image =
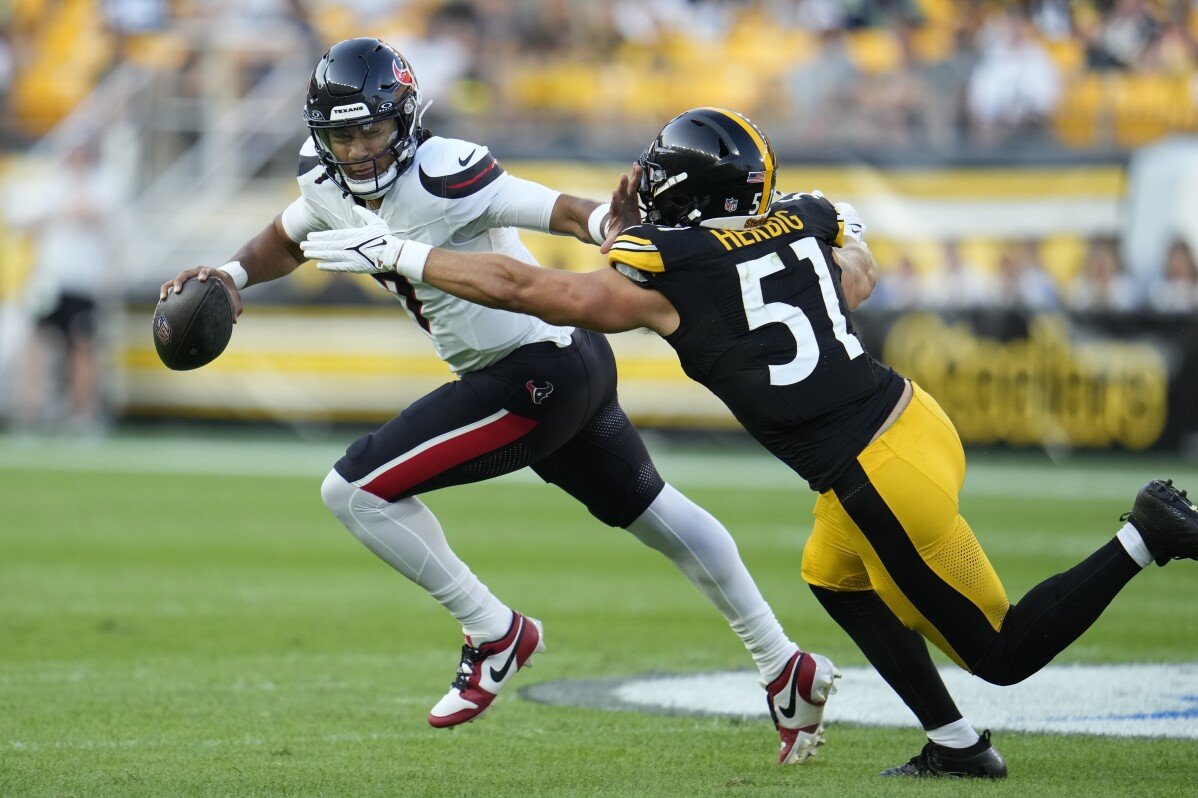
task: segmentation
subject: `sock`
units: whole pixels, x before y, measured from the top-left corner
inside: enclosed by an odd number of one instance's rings
[[[798,649],[797,645],[788,638],[745,567],[732,537],[720,522],[667,483],[656,499],[628,528],[640,541],[664,554],[720,611],[751,654],[758,668],[763,684],[767,684],[775,678]]]
[[[1138,529],[1128,521],[1118,532],[1116,536],[1119,542],[1136,563],[1143,567],[1153,563],[1155,559],[1146,546]]]
[[[390,566],[423,588],[452,614],[475,645],[500,638],[509,630],[513,612],[489,591],[449,547],[440,524],[430,510],[415,497],[388,502],[356,487],[332,469],[322,485],[322,496],[326,505],[353,535]]]
[[[834,591],[823,587],[810,586],[813,593],[828,613],[846,632],[882,677],[914,713],[925,730],[942,728],[963,720],[963,716],[957,708],[930,656],[924,639],[916,632],[905,627],[874,591]]]
[[[962,749],[967,748],[977,743],[980,738],[967,719],[962,718],[954,722],[927,731],[928,738],[933,742],[939,745],[951,748]]]

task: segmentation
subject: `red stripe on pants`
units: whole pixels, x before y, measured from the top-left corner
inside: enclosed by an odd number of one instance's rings
[[[389,469],[361,487],[366,491],[382,499],[389,500],[449,469],[480,456],[496,450],[522,437],[537,425],[535,420],[509,412],[489,424],[444,441]]]

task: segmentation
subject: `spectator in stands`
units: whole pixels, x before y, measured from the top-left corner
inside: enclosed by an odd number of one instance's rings
[[[847,0],[839,0],[846,7],[847,24],[852,27],[887,27],[899,23],[916,21],[921,18],[920,2],[916,0]]]
[[[469,99],[456,91],[462,81],[478,78],[477,57],[481,42],[480,20],[472,4],[458,1],[448,3],[435,10],[428,19],[423,36],[399,39],[398,47],[416,63],[421,65],[420,84],[428,96],[441,98],[440,102],[431,105],[430,111],[424,121],[433,128],[447,121],[446,117],[462,112],[464,106],[469,105]]]
[[[8,149],[12,132],[10,128],[10,115],[8,111],[9,95],[15,71],[13,54],[8,42],[7,32],[4,28],[0,28],[0,111],[4,111],[0,115],[0,151]]]
[[[928,105],[925,110],[929,148],[935,151],[950,151],[964,141],[969,132],[967,108],[967,86],[978,61],[970,21],[965,20],[956,25],[952,33],[953,45],[945,56],[925,65],[924,70],[930,88],[926,96]]]
[[[1007,248],[1000,257],[998,271],[997,304],[1004,307],[1038,311],[1054,310],[1059,305],[1055,283],[1041,263],[1037,246],[1034,242],[1025,242]]]
[[[1169,246],[1163,278],[1153,286],[1148,298],[1149,304],[1156,310],[1169,313],[1191,312],[1198,308],[1198,266],[1195,262],[1194,254],[1188,243],[1178,238]]]
[[[1072,281],[1068,297],[1069,305],[1073,310],[1088,311],[1129,311],[1139,306],[1141,299],[1137,284],[1124,270],[1116,242],[1108,238],[1091,240],[1080,274]]]
[[[865,129],[871,132],[869,144],[873,147],[892,147],[911,148],[916,142],[928,140],[928,115],[932,100],[932,89],[927,79],[924,67],[915,53],[913,37],[916,29],[909,23],[898,23],[894,30],[894,38],[899,50],[899,61],[893,68],[869,77],[858,94],[841,96],[858,96],[858,102],[853,106]]]
[[[923,303],[920,277],[910,256],[904,254],[899,260],[895,269],[884,274],[879,280],[871,296],[870,307],[883,309],[908,310],[920,307]]]
[[[844,31],[834,26],[819,32],[815,52],[794,67],[786,78],[786,89],[790,101],[792,117],[787,123],[796,136],[809,145],[827,145],[841,136],[855,141],[859,135],[853,130],[854,109],[862,106],[845,104],[841,98],[857,96],[862,75],[847,50]]]
[[[1145,50],[1139,60],[1139,66],[1144,71],[1161,75],[1185,76],[1193,74],[1198,63],[1198,47],[1185,26],[1175,20],[1165,26]]]
[[[969,309],[990,305],[996,294],[992,279],[977,266],[964,260],[957,242],[949,241],[944,244],[944,258],[941,270],[927,274],[923,281],[923,302],[929,308],[939,310]]]
[[[34,247],[34,270],[30,279],[27,309],[35,327],[26,354],[16,407],[17,428],[58,428],[64,422],[76,432],[96,434],[103,429],[104,418],[99,365],[98,316],[106,300],[105,292],[114,282],[109,261],[110,214],[118,200],[117,182],[100,167],[90,144],[75,146],[59,168],[45,170],[39,180],[23,183],[9,204],[9,221],[31,233]],[[65,374],[64,391],[57,390],[59,371]]]
[[[791,9],[786,21],[800,27],[814,32],[823,33],[842,31],[847,27],[849,20],[846,5],[840,0],[798,0]],[[785,14],[785,3],[780,10]]]
[[[1157,35],[1157,23],[1144,0],[1115,0],[1113,7],[1098,24],[1087,32],[1086,63],[1091,69],[1132,69]]]
[[[1037,39],[1030,19],[1013,12],[1005,12],[994,15],[979,33],[981,56],[968,84],[968,108],[972,124],[980,142],[987,144],[999,143],[1018,133],[1033,133],[1042,131],[1060,96],[1061,81],[1058,69],[1047,51]]]
[[[1029,16],[1038,31],[1047,38],[1054,40],[1066,39],[1073,34],[1072,16],[1070,12],[1070,0],[1030,0],[1028,6]]]

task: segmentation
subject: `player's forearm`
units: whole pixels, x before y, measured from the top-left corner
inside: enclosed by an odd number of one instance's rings
[[[538,316],[552,324],[572,323],[561,300],[569,295],[569,274],[532,266],[504,255],[493,253],[462,253],[433,248],[425,263],[422,281],[446,292],[480,305]]]
[[[596,240],[591,228],[591,217],[601,203],[565,194],[561,194],[555,202],[550,219],[550,230],[557,234],[574,236],[585,243],[592,244],[602,243],[602,238]]]
[[[832,252],[842,271],[841,282],[846,304],[850,311],[856,308],[870,296],[878,279],[877,265],[872,253],[864,242],[848,239],[843,247]]]
[[[290,240],[282,228],[280,219],[276,218],[273,222],[247,243],[234,255],[233,260],[239,261],[247,273],[248,277],[247,286],[269,281],[288,275],[303,263],[305,259],[299,246]]]

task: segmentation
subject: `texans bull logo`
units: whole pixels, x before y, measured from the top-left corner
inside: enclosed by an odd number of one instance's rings
[[[414,78],[411,71],[406,65],[401,68],[397,63],[393,62],[392,67],[394,76],[399,83],[406,86],[412,86],[414,83]]]
[[[526,387],[534,404],[539,405],[552,393],[554,389],[552,383],[547,383],[543,386],[538,386],[531,380],[526,383]]]

